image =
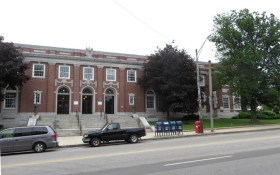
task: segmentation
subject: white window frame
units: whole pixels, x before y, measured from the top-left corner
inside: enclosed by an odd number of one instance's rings
[[[116,69],[111,68],[107,68],[106,71],[106,81],[116,81]],[[114,75],[109,74],[109,71],[113,71],[114,73]],[[114,79],[109,79],[108,76],[114,76]]]
[[[17,107],[17,89],[16,88],[14,89],[7,89],[9,88],[8,86],[5,90],[5,95],[6,93],[5,97],[8,93],[13,94],[15,94],[14,98],[10,98],[9,101],[10,99],[14,101],[14,106],[8,107],[7,108],[7,103],[8,101],[6,97],[4,99],[4,109],[16,109]]]
[[[153,96],[152,94],[147,94],[147,92],[151,91],[150,90],[146,92],[146,105],[146,109],[155,109],[155,94],[152,90],[151,92],[153,92]],[[153,97],[153,107],[151,108],[152,107],[148,107],[148,97]]]
[[[94,80],[94,68],[92,67],[83,67],[83,80]],[[91,77],[90,79],[86,78],[86,73],[88,75],[90,74],[86,72],[86,69],[91,69],[92,72]]]
[[[41,96],[42,92],[43,91],[34,91],[34,104],[41,104],[41,98],[42,94]]]
[[[45,78],[45,64],[33,64],[33,66],[32,77],[37,78]],[[38,71],[39,73],[39,70],[35,70],[36,65],[37,66],[43,66],[43,74],[44,75],[40,76],[35,75],[35,71]]]
[[[233,98],[234,110],[241,110],[241,98],[238,96],[234,96]],[[239,104],[236,103],[236,99],[239,99]]]
[[[223,108],[225,110],[229,110],[230,108],[230,97],[228,95],[224,95],[222,96]],[[227,98],[228,105],[227,109],[225,106],[225,102],[224,99]]]
[[[70,79],[70,66],[63,65],[59,65],[59,69],[58,76],[59,79]],[[62,68],[68,68],[68,76],[66,77],[62,77],[61,74],[62,69],[61,71]]]
[[[136,70],[127,70],[127,82],[136,82],[137,77],[137,73]],[[129,72],[134,72],[134,80],[130,80],[129,77],[130,73],[129,75]]]
[[[129,105],[132,106],[135,104],[135,94],[129,94]]]

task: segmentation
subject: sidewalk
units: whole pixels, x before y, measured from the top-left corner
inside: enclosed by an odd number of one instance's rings
[[[280,129],[280,125],[263,125],[259,126],[248,126],[244,127],[224,128],[219,128],[215,129],[214,127],[214,132],[212,132],[208,129],[204,130],[204,133],[200,133],[198,134],[194,132],[196,131],[188,131],[183,133],[183,136],[182,134],[178,135],[155,136],[155,132],[147,132],[145,137],[142,137],[142,140],[151,140],[166,139],[184,137],[197,136],[201,136],[217,134],[226,134],[230,133],[247,132],[258,131],[273,130]],[[58,137],[59,147],[72,147],[76,146],[89,145],[82,142],[82,136],[71,136],[67,137]]]

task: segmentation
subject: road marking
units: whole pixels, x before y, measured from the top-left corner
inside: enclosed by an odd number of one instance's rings
[[[227,155],[229,156],[216,157],[204,159],[195,160],[191,161],[181,162],[169,164],[163,165],[166,166],[172,166],[176,165],[185,164],[199,162],[207,161],[212,160],[222,159],[232,157],[232,155]]]
[[[280,139],[280,135],[275,136],[260,137],[254,138],[247,138],[235,140],[221,141],[209,143],[202,143],[191,145],[172,146],[166,147],[147,149],[122,152],[105,154],[95,155],[80,156],[67,158],[48,160],[38,161],[34,162],[26,162],[22,163],[10,164],[3,165],[3,159],[2,162],[2,169],[29,166],[39,165],[64,162],[89,159],[94,159],[108,157],[113,157],[129,155],[133,155],[147,153],[154,152],[169,151],[181,149],[200,148],[198,147],[212,146],[224,144],[230,144],[244,142],[258,141],[263,140],[261,141],[269,140],[273,140]]]

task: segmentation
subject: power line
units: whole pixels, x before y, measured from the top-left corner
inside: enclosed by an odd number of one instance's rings
[[[132,16],[141,23],[145,25],[147,27],[154,32],[158,34],[162,37],[167,40],[171,40],[169,38],[157,30],[152,27],[144,21],[138,17],[122,5],[118,2],[115,0],[113,0],[113,2],[123,9],[125,11]]]

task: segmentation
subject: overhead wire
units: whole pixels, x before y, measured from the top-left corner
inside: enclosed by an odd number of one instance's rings
[[[154,28],[143,20],[141,19],[137,16],[122,5],[118,2],[115,0],[111,0],[130,15],[132,16],[137,20],[148,28],[162,37],[167,40],[170,41],[170,40],[167,36],[163,34],[159,31]]]

